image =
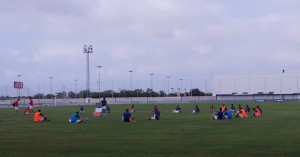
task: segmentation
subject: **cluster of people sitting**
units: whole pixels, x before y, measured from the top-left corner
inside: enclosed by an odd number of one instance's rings
[[[218,109],[220,110],[215,110],[215,108],[212,104],[210,107],[210,112],[212,113],[212,117],[211,119],[219,120],[224,119],[232,119],[233,117],[233,116],[237,118],[247,118],[250,113],[250,109],[249,105],[246,105],[245,108],[241,108],[243,107],[239,104],[238,106],[238,110],[236,110],[236,108],[232,103],[231,105],[230,112],[224,104]],[[262,111],[260,107],[258,106],[255,107],[257,108],[252,108],[253,112],[252,116],[255,117],[261,117],[262,115]]]
[[[133,117],[132,114],[136,112],[134,105],[132,105],[130,109],[129,111],[129,109],[125,109],[125,111],[122,116],[121,119],[122,122],[136,122],[135,119],[134,115]],[[156,107],[158,106],[154,106],[154,108],[152,110],[152,115],[147,119],[150,120],[160,120],[160,112],[158,108]]]
[[[244,109],[239,103],[237,111],[236,108],[232,103],[230,109],[230,111],[224,104],[218,109],[220,110],[215,110],[215,108],[212,104],[210,107],[210,113],[212,113],[212,115],[211,119],[219,120],[224,119],[232,119],[233,117],[240,118],[246,118],[250,115],[250,108],[247,104]],[[132,105],[130,109],[126,109],[121,118],[122,122],[136,122],[135,118],[132,114],[136,112],[134,105]],[[83,121],[80,117],[79,113],[80,114],[84,114],[85,113],[85,109],[81,106],[78,112],[71,114],[69,121],[71,123],[82,123]],[[34,122],[37,122],[50,121],[46,116],[41,113],[41,109],[34,113]],[[147,119],[152,120],[160,120],[160,111],[157,107],[156,105],[152,110],[152,115]],[[253,112],[252,116],[255,117],[261,117],[262,115],[262,111],[260,107],[256,105],[256,108],[252,108]],[[178,104],[175,109],[171,111],[174,113],[182,113],[182,111]],[[200,113],[200,110],[197,104],[194,109],[193,108],[192,113]],[[29,107],[24,111],[24,114],[30,114],[31,111]]]

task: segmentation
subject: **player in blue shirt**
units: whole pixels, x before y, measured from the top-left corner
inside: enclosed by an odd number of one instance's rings
[[[106,115],[107,113],[107,103],[106,98],[102,98],[104,99],[100,102],[102,110],[103,115]]]
[[[223,119],[224,114],[222,110],[222,108],[220,108],[218,112],[214,115],[212,119],[219,120]]]
[[[134,117],[132,117],[130,111],[129,113],[129,108],[128,110],[127,108],[123,114],[122,121],[125,122],[135,122],[134,119]]]
[[[231,112],[235,112],[236,110],[235,106],[232,104],[231,105]]]
[[[155,106],[153,110],[153,114],[152,117],[147,118],[150,120],[160,120],[160,113],[159,109]]]
[[[224,114],[224,118],[228,119],[232,119],[232,112],[227,110],[228,109],[225,109]]]
[[[247,114],[250,113],[250,107],[247,105],[246,104],[245,110]]]
[[[155,119],[158,120],[160,119],[160,111],[158,109],[155,115]]]
[[[182,113],[181,109],[177,104],[177,108],[176,106],[175,110],[173,110],[173,113]]]
[[[71,123],[82,123],[82,118],[81,120],[78,112],[74,113],[73,113],[70,118],[69,121]]]
[[[80,114],[86,113],[85,112],[85,110],[82,105],[80,108]]]

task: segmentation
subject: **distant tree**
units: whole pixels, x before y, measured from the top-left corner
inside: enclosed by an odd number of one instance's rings
[[[89,95],[90,98],[99,98],[99,92],[90,92]]]
[[[78,93],[81,98],[86,98],[87,96],[87,90],[83,90]]]
[[[160,92],[159,90],[159,96],[162,97],[166,96],[166,93],[165,92],[161,90]]]
[[[178,95],[175,93],[169,93],[169,96],[172,97],[176,97]]]
[[[56,96],[52,94],[49,94],[45,95],[46,100],[47,99],[52,99],[50,98],[54,99],[55,97]]]
[[[44,94],[39,93],[37,94],[36,94],[32,97],[35,99],[42,99],[44,96]]]
[[[212,94],[213,93],[210,92],[206,93],[206,96],[212,96]]]
[[[195,96],[205,96],[206,94],[198,89],[197,87],[196,89],[192,89],[192,95]]]
[[[61,99],[67,98],[67,94],[64,90],[63,92],[60,92],[56,93],[56,98]]]
[[[75,93],[73,91],[69,91],[71,92],[68,92],[68,97],[71,98],[75,98]]]

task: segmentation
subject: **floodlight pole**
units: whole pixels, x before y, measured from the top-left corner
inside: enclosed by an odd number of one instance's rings
[[[180,92],[180,96],[182,92],[182,90],[181,92],[182,88],[182,80],[184,79],[180,79],[181,83]]]
[[[99,100],[101,97],[101,93],[100,95],[101,91],[101,87],[100,76],[100,70],[102,66],[97,66],[99,70]]]
[[[131,70],[129,71],[130,75],[130,89],[132,92],[132,72],[134,71]]]
[[[76,97],[77,93],[77,81],[79,80],[75,79],[75,100],[77,96]]]
[[[131,70],[127,72],[131,73],[130,74],[130,91],[131,103],[132,101],[132,72],[134,71]]]
[[[168,76],[166,77],[168,82],[167,81],[168,94],[166,95],[169,95],[169,82],[170,76]]]
[[[88,54],[87,55],[86,62],[87,62],[86,67],[86,86],[87,98],[89,97],[90,89],[90,78],[89,63],[89,54],[92,53],[93,53],[93,49],[92,45],[88,46],[84,45],[83,52],[84,53]]]
[[[50,81],[50,88],[51,100],[52,98],[52,81],[53,77],[49,77]]]
[[[193,96],[192,92],[193,88],[193,79],[191,79],[191,85],[190,96],[192,97]]]
[[[155,74],[152,73],[148,75],[150,75],[150,87],[151,89],[150,94],[150,98],[152,96],[153,86],[153,75]]]
[[[18,97],[22,96],[21,95],[20,92],[20,88],[18,88]],[[23,76],[19,74],[18,76],[17,74],[18,78],[19,84],[20,82],[20,77]]]

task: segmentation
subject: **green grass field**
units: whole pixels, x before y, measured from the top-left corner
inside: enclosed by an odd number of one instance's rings
[[[300,103],[279,103],[268,102],[259,104],[263,110],[263,117],[259,118],[255,118],[224,120],[218,121],[210,119],[209,104],[198,104],[201,110],[201,114],[192,114],[191,111],[196,104],[179,104],[183,111],[183,114],[172,114],[171,111],[177,105],[165,104],[156,104],[161,112],[161,120],[157,121],[151,121],[147,120],[154,105],[135,105],[137,111],[134,115],[136,118],[137,123],[121,123],[120,118],[125,108],[130,108],[131,105],[110,105],[112,112],[109,116],[103,117],[93,117],[92,114],[96,106],[86,106],[86,113],[81,116],[85,119],[89,117],[89,122],[80,124],[69,124],[68,119],[71,114],[77,110],[79,110],[79,106],[52,107],[45,107],[41,108],[42,112],[52,120],[50,122],[34,123],[32,115],[28,116],[22,114],[14,115],[14,109],[0,109],[0,151],[1,157],[51,157],[74,156],[82,157],[89,156],[93,156],[97,157],[101,156],[108,157],[112,156],[121,157],[125,156],[136,157],[148,156],[155,157],[163,157],[170,156],[174,157],[185,156],[196,157],[209,156],[213,157],[218,156],[226,157],[241,156],[276,156],[296,156],[300,154],[300,127],[299,123],[300,117],[299,111],[300,107]],[[258,103],[248,103],[250,107],[254,107]],[[222,104],[213,104],[218,108]],[[246,103],[241,103],[243,107]],[[226,104],[228,108],[231,105]]]

